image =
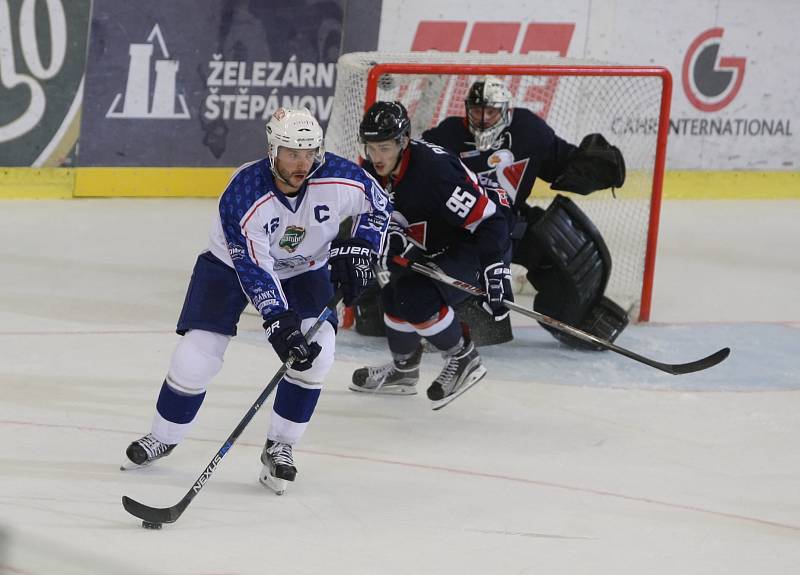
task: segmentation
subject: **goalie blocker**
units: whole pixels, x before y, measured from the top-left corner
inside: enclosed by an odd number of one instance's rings
[[[526,277],[537,290],[533,309],[610,342],[614,341],[627,325],[629,320],[626,311],[603,295],[611,272],[611,258],[600,232],[584,213],[570,199],[558,194],[544,213],[532,209],[528,213],[530,220],[523,237],[516,241],[514,248],[514,261],[528,268]],[[605,349],[541,324],[558,340],[572,347],[580,349],[601,350]]]

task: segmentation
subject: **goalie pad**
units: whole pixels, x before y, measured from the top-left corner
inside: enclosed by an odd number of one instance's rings
[[[624,184],[626,172],[625,163],[622,154],[618,148],[608,143],[601,134],[595,133],[584,137],[577,150],[570,159],[563,173],[555,179],[551,186],[552,190],[572,192],[586,195],[596,191],[608,188],[619,188]]]
[[[540,219],[529,227],[528,232],[522,241],[526,246],[529,257],[527,263],[528,271],[526,276],[538,292],[534,300],[534,310],[612,342],[628,323],[627,313],[603,295],[611,270],[611,257],[599,231],[584,213],[568,198],[558,195]],[[603,349],[544,325],[559,341],[580,349]]]
[[[629,323],[628,314],[617,303],[602,295],[598,302],[588,312],[585,318],[575,327],[609,342],[613,342]],[[607,348],[585,341],[542,324],[556,339],[569,346],[579,349],[595,351],[606,351]]]

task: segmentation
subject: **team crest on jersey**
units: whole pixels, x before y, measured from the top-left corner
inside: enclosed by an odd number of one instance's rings
[[[504,166],[509,165],[514,162],[514,157],[512,151],[505,149],[501,149],[503,150],[498,150],[491,154],[487,159],[487,163],[490,167],[495,168],[499,166]]]
[[[286,228],[286,229],[283,235],[279,241],[279,246],[289,252],[294,252],[302,242],[305,239],[306,231],[303,227],[291,225]]]
[[[417,222],[410,224],[406,229],[406,234],[410,241],[416,244],[422,249],[426,249],[427,229],[427,220],[422,222]]]
[[[514,157],[510,150],[503,149],[495,152],[486,160],[491,169],[478,174],[484,176],[494,176],[499,184],[509,195],[512,199],[515,199],[523,175],[527,167],[530,158],[514,161]]]

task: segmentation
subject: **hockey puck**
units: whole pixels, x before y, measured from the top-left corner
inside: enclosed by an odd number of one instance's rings
[[[162,528],[162,523],[143,521],[142,522],[142,527],[146,529],[151,529],[158,530]]]

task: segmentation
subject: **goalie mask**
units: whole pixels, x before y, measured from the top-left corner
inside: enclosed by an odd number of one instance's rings
[[[316,149],[315,160],[315,166],[307,177],[311,176],[325,161],[324,155],[323,132],[321,127],[309,110],[305,108],[297,109],[279,108],[271,117],[266,126],[266,131],[268,147],[268,156],[273,174],[277,177],[283,179],[277,172],[275,163],[280,147],[298,150]]]
[[[503,130],[511,124],[511,112],[510,108],[511,96],[510,92],[498,77],[488,76],[483,79],[473,83],[465,99],[465,106],[468,126],[475,139],[475,146],[480,152],[499,147]]]

